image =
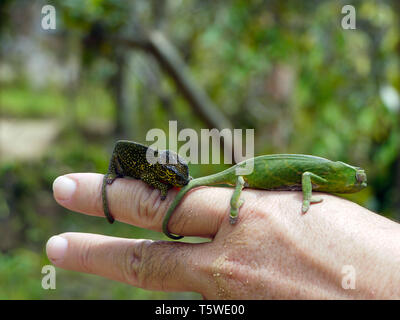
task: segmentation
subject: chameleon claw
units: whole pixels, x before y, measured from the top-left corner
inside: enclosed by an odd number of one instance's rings
[[[238,216],[234,216],[230,215],[229,217],[229,221],[231,225],[237,224],[236,223],[236,222],[238,218]]]
[[[302,209],[302,213],[304,214],[309,210],[310,206],[310,204],[317,203],[319,203],[323,201],[323,199],[321,198],[313,198],[309,200],[304,200],[303,202]]]
[[[108,185],[112,184],[117,177],[116,175],[108,174],[106,178],[106,182]]]
[[[310,205],[310,201],[306,200],[303,201],[302,209],[302,213],[305,214],[309,209]]]
[[[164,189],[160,189],[160,196],[161,200],[165,200],[167,196],[168,192],[168,191]]]
[[[236,205],[231,207],[229,219],[229,221],[231,225],[235,224],[238,218],[238,216],[239,208],[243,205],[244,201],[245,200],[239,199]]]

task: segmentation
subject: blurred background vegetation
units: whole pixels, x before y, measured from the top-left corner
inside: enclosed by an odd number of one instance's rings
[[[60,207],[52,198],[52,183],[57,176],[73,172],[105,172],[115,139],[126,139],[144,142],[148,129],[160,128],[168,132],[168,120],[178,120],[178,129],[192,128],[199,132],[201,128],[255,128],[255,155],[274,153],[300,153],[317,155],[361,166],[367,170],[369,187],[360,193],[348,196],[351,200],[393,219],[400,220],[400,97],[400,1],[351,1],[356,10],[356,30],[343,30],[341,8],[349,1],[295,0],[284,1],[138,0],[71,0],[67,1],[1,0],[0,8],[0,299],[111,299],[200,298],[194,293],[167,293],[142,290],[98,277],[57,269],[57,290],[41,289],[41,267],[49,262],[45,254],[45,243],[52,235],[67,231],[89,232],[125,237],[164,239],[161,234],[118,223],[111,226],[104,219],[76,214]],[[41,29],[42,5],[51,4],[56,8],[56,30]],[[191,174],[195,177],[219,171],[224,165],[190,165]]]

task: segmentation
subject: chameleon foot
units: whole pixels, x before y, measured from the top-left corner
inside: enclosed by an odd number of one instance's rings
[[[231,206],[229,220],[232,225],[236,223],[238,217],[239,209],[243,204],[244,202],[243,200],[239,198],[242,190],[244,186],[245,182],[242,176],[238,176],[235,189],[230,202]]]
[[[309,210],[310,206],[310,204],[315,203],[319,203],[323,201],[323,199],[321,198],[313,198],[309,200],[304,200],[303,202],[302,209],[302,213],[304,214]]]
[[[109,185],[113,183],[116,178],[118,178],[118,176],[114,174],[107,174],[105,179],[106,183],[107,184]]]
[[[238,215],[240,207],[243,205],[244,201],[241,199],[239,199],[236,205],[238,207],[231,207],[229,219],[230,224],[233,225],[235,224],[238,218]]]

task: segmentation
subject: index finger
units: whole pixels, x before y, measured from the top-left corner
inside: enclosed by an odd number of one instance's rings
[[[166,200],[162,201],[160,197],[160,192],[139,180],[121,178],[115,180],[112,184],[107,186],[107,192],[110,211],[116,220],[152,230],[161,231],[162,227],[162,221],[167,210],[179,190],[173,189],[169,191]],[[214,237],[223,221],[227,221],[230,200],[233,190],[228,188],[204,188],[200,187],[189,192],[175,210],[168,227],[172,233],[189,236]],[[58,177],[53,184],[54,197],[59,204],[71,210],[95,216],[104,216],[102,201],[101,190],[103,175],[92,173],[75,173]]]

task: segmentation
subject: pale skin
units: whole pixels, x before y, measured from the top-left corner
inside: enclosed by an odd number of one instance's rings
[[[52,263],[60,268],[94,274],[150,290],[177,291],[192,291],[200,293],[205,299],[400,299],[400,225],[347,200],[329,194],[314,193],[324,201],[313,205],[304,215],[299,209],[302,199],[301,192],[284,191],[276,192],[262,190],[244,189],[241,196],[245,203],[240,207],[240,215],[235,225],[230,225],[227,213],[233,188],[199,187],[187,194],[175,212],[169,224],[170,231],[176,234],[211,238],[210,242],[195,244],[172,241],[158,241],[129,239],[82,233],[65,233],[51,238],[47,245],[47,254]],[[160,193],[139,180],[117,179],[108,189],[109,206],[116,220],[144,228],[161,231],[163,216],[178,191],[171,188],[166,200],[160,201]],[[71,210],[94,216],[104,217],[100,193],[103,175],[88,173],[76,173],[57,178],[53,186],[54,196],[59,204]],[[355,290],[342,288],[343,266],[354,266],[355,276]]]

